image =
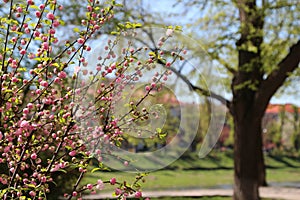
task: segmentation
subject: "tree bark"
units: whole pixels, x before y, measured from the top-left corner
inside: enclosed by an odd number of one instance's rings
[[[290,73],[298,67],[300,60],[299,51],[300,53],[300,41],[299,41],[290,48],[289,54],[278,64],[279,69],[271,73],[267,79],[263,80],[255,68],[251,72],[247,72],[240,70],[234,77],[232,83],[233,98],[230,107],[230,111],[234,119],[235,128],[234,129],[235,133],[234,140],[235,145],[234,148],[234,169],[234,178],[235,182],[234,189],[234,200],[254,200],[259,199],[259,186],[266,185],[265,176],[265,171],[262,148],[262,135],[261,124],[264,113],[271,98],[277,90],[283,83]],[[259,59],[257,54],[243,50],[239,50],[239,66],[241,70],[247,64],[252,63],[252,66],[259,66]],[[240,88],[237,87],[249,80],[255,80],[259,82],[256,89],[251,89],[251,87],[244,86]],[[241,45],[245,43],[242,37],[237,45]]]
[[[254,107],[255,103],[254,95],[247,96],[250,92],[245,93],[241,90],[235,98],[232,105],[231,111],[233,115],[235,127],[234,128],[235,135],[234,136],[234,182],[235,180],[234,189],[234,200],[254,200],[259,199],[259,186],[266,185],[265,176],[265,170],[263,154],[262,147],[262,128],[261,123],[263,115],[259,110],[265,110],[264,108],[258,107]],[[251,92],[254,94],[256,92]]]
[[[234,116],[235,126],[235,134],[234,139],[235,143],[234,148],[234,179],[235,183],[234,188],[234,200],[254,200],[258,199],[259,195],[258,188],[259,183],[258,182],[258,166],[257,168],[258,159],[257,155],[258,149],[252,147],[258,147],[258,142],[257,137],[253,137],[254,134],[258,134],[256,132],[258,129],[257,125],[250,122],[248,120],[251,116],[240,119]],[[243,138],[242,140],[239,138]]]
[[[232,82],[232,87],[233,97],[230,111],[234,119],[235,128],[234,145],[234,178],[235,182],[234,189],[234,199],[239,200],[255,200],[259,199],[259,186],[266,185],[264,162],[262,148],[262,133],[261,126],[262,120],[267,104],[258,104],[256,98],[258,89],[263,79],[263,72],[261,68],[262,64],[261,45],[263,42],[263,35],[264,13],[256,5],[256,0],[238,0],[237,5],[239,9],[240,31],[241,35],[236,44],[238,51],[238,70],[234,75]]]

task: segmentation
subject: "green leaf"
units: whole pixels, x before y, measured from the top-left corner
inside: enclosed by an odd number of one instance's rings
[[[142,24],[140,23],[135,23],[133,24],[134,28],[137,28],[142,27]]]
[[[80,32],[80,29],[77,27],[72,30],[77,33]]]
[[[122,29],[126,28],[125,27],[123,24],[119,23],[118,22],[117,26]]]
[[[103,169],[98,167],[93,169],[92,168],[91,173],[95,173],[94,172],[102,170]]]
[[[123,7],[123,4],[114,4],[115,7]]]
[[[59,67],[61,66],[57,63],[52,63],[51,65],[58,68]]]
[[[152,51],[147,54],[150,56],[151,56],[155,57],[156,56],[155,52],[152,52]]]
[[[56,171],[60,171],[66,174],[67,174],[67,171],[61,168],[58,170]]]
[[[182,26],[177,26],[179,25],[175,26],[175,30],[180,31],[182,31]]]
[[[30,5],[30,8],[34,9],[39,10],[39,7],[36,5]]]
[[[111,34],[114,35],[120,35],[120,32],[114,31],[112,31]]]
[[[34,188],[37,187],[33,184],[27,184],[28,187]]]
[[[156,128],[156,131],[159,135],[162,131],[162,129],[160,128]]]

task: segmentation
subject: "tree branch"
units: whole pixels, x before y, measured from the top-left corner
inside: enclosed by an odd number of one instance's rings
[[[231,103],[232,102],[223,97],[213,92],[200,87],[196,86],[193,84],[183,75],[174,68],[172,67],[170,67],[170,70],[173,72],[185,82],[191,90],[196,91],[197,91],[203,95],[209,97],[213,98],[217,100],[227,107],[229,110]]]
[[[238,70],[234,69],[231,65],[230,67],[230,64],[220,57],[218,54],[214,53],[207,53],[214,59],[215,59],[227,69],[230,73],[234,75],[237,71]]]
[[[286,56],[278,65],[278,69],[273,71],[267,78],[267,79],[263,81],[257,94],[257,103],[262,103],[267,104],[271,98],[289,76],[291,72],[292,72],[299,66],[300,58],[300,39],[297,43],[292,46],[291,47],[289,52]]]

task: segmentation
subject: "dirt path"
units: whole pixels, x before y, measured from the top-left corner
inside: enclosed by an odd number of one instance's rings
[[[153,191],[147,191],[143,192],[143,196],[146,197],[167,197],[165,196],[174,197],[190,197],[213,196],[232,196],[233,191],[230,189],[189,189],[187,190],[175,190]],[[300,200],[300,188],[294,188],[274,187],[264,187],[260,188],[260,196],[264,198],[271,198],[289,200]],[[97,200],[109,198],[113,198],[112,197],[111,193],[101,193],[99,194],[98,194],[86,196],[82,199],[91,200]]]

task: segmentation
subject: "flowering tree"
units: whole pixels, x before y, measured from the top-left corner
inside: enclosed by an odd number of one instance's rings
[[[149,96],[152,91],[160,91],[171,72],[167,69],[175,62],[182,49],[175,49],[170,60],[165,63],[165,70],[155,71],[155,65],[158,59],[156,55],[150,53],[147,48],[135,48],[129,40],[119,54],[114,51],[121,37],[129,34],[134,36],[135,30],[141,24],[127,23],[116,28],[114,40],[108,40],[106,44],[101,44],[102,52],[92,63],[88,63],[88,56],[97,54],[93,49],[91,42],[101,29],[111,22],[114,16],[114,7],[121,6],[112,1],[105,6],[96,0],[88,0],[86,6],[86,19],[82,21],[81,27],[73,30],[77,38],[73,40],[66,40],[63,32],[67,28],[61,29],[64,23],[61,17],[66,12],[61,4],[54,0],[47,0],[38,5],[32,0],[21,2],[5,0],[1,6],[9,11],[7,16],[1,16],[0,28],[1,32],[0,67],[0,166],[1,170],[0,179],[0,198],[5,199],[45,199],[56,191],[60,190],[65,192],[64,197],[68,199],[75,197],[80,199],[84,191],[94,191],[103,189],[105,184],[116,185],[115,195],[124,198],[132,193],[137,198],[141,198],[142,194],[137,183],[143,176],[138,176],[133,184],[117,180],[113,177],[109,180],[99,180],[95,183],[90,183],[84,186],[80,186],[80,181],[87,172],[102,169],[102,152],[104,148],[109,153],[109,147],[120,145],[125,125],[148,119],[149,111],[145,108],[140,108],[144,100]],[[150,71],[156,72],[150,81],[146,84],[144,92],[139,99],[128,104],[129,108],[126,113],[116,115],[114,111],[127,86],[133,89],[135,84],[142,76],[144,71]],[[71,189],[66,186],[65,190],[54,185],[66,179],[70,180]],[[161,38],[158,42],[162,47],[170,36],[172,31],[168,30],[167,36]],[[97,160],[99,167],[95,169],[90,167],[91,160]],[[130,164],[127,160],[121,160],[126,165]],[[162,52],[160,58],[164,56]]]

